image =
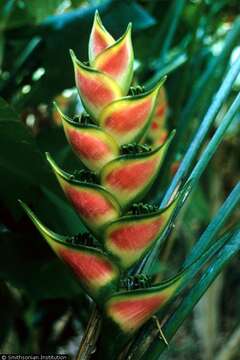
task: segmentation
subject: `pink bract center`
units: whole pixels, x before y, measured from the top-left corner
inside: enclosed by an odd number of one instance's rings
[[[100,107],[105,105],[113,100],[114,100],[114,94],[112,89],[105,83],[103,79],[98,78],[94,78],[91,74],[87,76],[81,72],[80,74],[79,70],[77,74],[76,82],[81,94],[86,100],[88,102],[94,107]]]
[[[65,189],[67,195],[69,199],[72,203],[78,213],[82,216],[87,219],[91,219],[95,221],[102,217],[106,215],[110,212],[113,211],[113,207],[111,203],[105,198],[100,194],[95,191],[84,190],[79,190],[73,187],[67,186]]]
[[[106,183],[110,185],[111,187],[120,189],[125,190],[136,190],[137,187],[143,186],[148,183],[152,176],[157,165],[157,159],[148,159],[139,163],[129,164],[124,165],[119,168],[114,169],[107,175],[106,179]]]
[[[162,294],[157,294],[144,298],[139,298],[122,300],[117,303],[111,304],[110,308],[110,312],[117,321],[124,326],[122,327],[128,329],[133,329],[137,328],[143,324],[161,305],[165,301],[166,297]]]
[[[110,238],[112,243],[116,246],[122,250],[132,250],[132,251],[141,249],[148,245],[155,238],[159,231],[161,227],[162,223],[162,218],[147,222],[143,224],[124,225],[124,223],[121,228],[114,230],[110,233]]]
[[[110,150],[109,146],[100,139],[95,136],[93,136],[90,134],[82,134],[75,130],[69,130],[68,132],[68,136],[71,143],[75,151],[85,158],[89,160],[93,160],[96,161],[101,160],[105,156],[109,154]]]
[[[127,67],[128,65],[129,53],[128,48],[126,43],[122,43],[119,47],[118,49],[108,56],[108,54],[98,67],[101,71],[105,72],[110,75],[114,77],[116,77],[120,76]]]
[[[109,46],[109,44],[107,40],[104,35],[100,32],[98,31],[94,31],[92,40],[93,44],[93,49],[95,57],[102,52],[105,48]]]
[[[146,100],[139,103],[132,104],[130,103],[123,108],[120,108],[116,110],[106,118],[105,125],[108,128],[119,133],[124,133],[131,130],[141,127],[148,117],[150,113],[152,106],[152,100],[148,98]]]
[[[69,249],[64,249],[64,248],[59,251],[59,254],[65,263],[71,267],[76,276],[84,281],[97,281],[101,282],[101,280],[110,275],[113,271],[111,264],[105,260],[92,254],[87,253],[79,252]]]

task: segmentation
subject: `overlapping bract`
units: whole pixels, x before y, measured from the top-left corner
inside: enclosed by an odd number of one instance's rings
[[[28,215],[37,228],[53,250],[64,263],[70,267],[74,274],[81,283],[84,290],[95,299],[102,302],[103,298],[110,295],[116,291],[120,273],[116,265],[100,250],[92,246],[88,246],[74,243],[71,238],[72,237],[60,235],[50,230],[44,225],[39,220],[33,213],[26,204],[21,202],[21,204]]]
[[[113,295],[105,304],[105,310],[108,318],[110,318],[119,328],[123,332],[127,334],[133,333],[142,325],[158,310],[168,302],[182,282],[185,276],[184,271],[175,277],[161,284],[153,286],[147,289],[141,289],[133,290],[130,292],[122,291]]]
[[[96,238],[94,245],[83,243],[77,245],[69,241],[69,237],[56,234],[43,225],[26,205],[22,204],[28,215],[56,253],[72,270],[85,291],[103,308],[107,317],[124,332],[132,333],[170,299],[183,277],[178,277],[163,285],[149,287],[145,289],[125,291],[120,288],[120,278],[142,258],[162,235],[169,225],[179,198],[179,193],[166,208],[160,210],[144,204],[136,214],[131,208],[134,202],[142,200],[147,193],[161,169],[163,160],[174,133],[172,131],[167,141],[150,149],[141,145],[150,130],[151,141],[157,143],[153,138],[152,131],[156,121],[163,117],[162,80],[151,90],[133,95],[129,92],[133,77],[134,56],[131,38],[131,24],[123,35],[116,41],[105,29],[97,12],[96,13],[89,41],[89,66],[78,60],[72,50],[71,55],[74,67],[76,85],[84,108],[90,119],[83,114],[78,121],[73,120],[58,109],[68,141],[78,158],[92,173],[86,173],[82,179],[61,169],[47,153],[47,159],[65,194],[87,228]],[[123,145],[127,149],[127,153],[123,151]]]

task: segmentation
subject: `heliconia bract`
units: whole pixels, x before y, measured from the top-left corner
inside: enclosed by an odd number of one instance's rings
[[[112,195],[106,189],[101,186],[83,181],[76,180],[75,177],[60,169],[49,155],[47,153],[47,158],[66,196],[82,219],[86,226],[94,232],[98,232],[101,227],[102,226],[115,219],[120,215],[120,209],[119,205]]]
[[[173,137],[174,133],[168,139],[164,144],[153,151],[135,155],[125,155],[118,158],[105,165],[100,174],[101,182],[115,197],[123,208],[133,202],[140,200],[148,191],[155,179],[158,173],[168,147]]]
[[[166,208],[146,214],[136,215],[126,215],[114,221],[105,227],[105,231],[103,237],[103,239],[106,250],[118,259],[119,264],[123,269],[127,269],[132,266],[142,258],[142,257],[161,235],[165,229],[175,209],[179,195],[179,193],[175,198]]]
[[[93,62],[98,54],[99,54],[115,42],[115,41],[111,34],[107,32],[107,31],[103,25],[99,15],[98,11],[96,11],[92,28],[89,40],[89,45],[88,49],[89,61],[92,66]]]
[[[120,145],[129,143],[139,141],[147,130],[149,126],[156,107],[159,91],[159,89],[163,82],[162,80],[156,87],[146,93],[134,96],[130,96],[120,99],[114,101],[104,108],[99,117],[99,123],[107,132],[111,134]]]
[[[134,266],[144,258],[157,241],[161,241],[165,234],[170,228],[174,212],[181,196],[179,191],[173,200],[163,209],[151,204],[143,205],[144,212],[135,213],[133,209],[140,209],[136,203],[147,195],[157,177],[161,175],[163,161],[175,132],[171,132],[166,141],[162,140],[167,133],[165,125],[166,113],[166,97],[162,87],[165,77],[148,92],[138,86],[132,87],[133,78],[134,56],[131,36],[132,25],[128,26],[126,32],[116,40],[103,26],[98,12],[96,12],[90,36],[88,49],[89,59],[88,63],[79,60],[71,49],[76,86],[84,109],[83,113],[72,118],[55,106],[61,119],[66,138],[82,167],[72,174],[61,169],[48,153],[47,159],[63,191],[89,232],[78,237],[60,235],[50,230],[40,222],[26,204],[20,203],[34,224],[58,256],[72,271],[83,289],[99,306],[107,320],[122,334],[132,334],[171,299],[184,277],[182,274],[164,283],[143,288],[123,289],[120,281],[126,279],[128,270],[134,271]],[[144,144],[145,141],[152,144],[152,148]],[[83,239],[94,239],[89,243]]]
[[[97,56],[93,63],[93,67],[106,74],[113,78],[118,84],[122,90],[123,94],[127,93],[131,84],[133,75],[133,63],[134,57],[131,38],[131,25],[129,25],[126,32],[120,39],[104,50]]]
[[[88,294],[96,299],[101,298],[112,293],[116,290],[119,277],[119,271],[115,264],[102,252],[98,249],[92,246],[88,246],[74,243],[69,236],[60,235],[50,230],[44,225],[39,220],[29,208],[27,205],[22,202],[20,203],[37,228],[53,250],[58,256],[72,271],[81,284],[82,287],[86,290]]]
[[[94,118],[96,122],[100,113],[104,108],[108,104],[122,96],[122,92],[118,84],[108,75],[95,69],[85,65],[78,60],[71,50],[71,54],[74,66],[76,86],[77,86],[81,100],[86,111]]]
[[[59,108],[58,110],[62,120],[65,133],[69,143],[76,154],[86,167],[93,171],[99,172],[103,166],[115,158],[120,155],[120,150],[118,145],[112,137],[101,128],[95,125],[89,124],[82,124],[78,122],[72,120],[67,116],[60,112]]]
[[[183,273],[170,280],[162,284],[153,286],[145,289],[140,289],[116,293],[106,302],[106,314],[120,329],[123,333],[133,333],[150,318],[157,311],[167,303],[169,299],[173,296],[177,289],[180,285],[184,278],[184,271]]]

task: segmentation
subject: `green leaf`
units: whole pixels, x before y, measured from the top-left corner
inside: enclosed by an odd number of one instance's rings
[[[0,22],[5,20],[2,26],[4,30],[23,26],[38,23],[45,19],[48,16],[54,14],[56,9],[62,2],[62,0],[52,0],[48,2],[44,2],[40,0],[29,1],[25,0],[21,0],[21,2],[4,0],[0,6],[0,14],[2,15],[0,18]]]
[[[24,292],[30,297],[37,300],[41,299],[58,298],[72,298],[82,294],[81,288],[68,269],[56,258],[51,256],[51,253],[47,251],[47,247],[42,247],[42,241],[37,239],[36,233],[29,233],[17,234],[9,232],[5,232],[0,234],[0,277],[15,287]]]
[[[3,98],[0,98],[0,120],[5,120],[12,121],[19,120],[17,113],[13,110]]]
[[[85,231],[87,230],[83,223],[70,204],[65,198],[63,193],[61,197],[57,195],[45,187],[42,187],[42,191],[43,195],[40,201],[38,201],[35,207],[37,213],[41,215],[41,219],[47,222],[48,224],[59,232],[68,234],[70,235]],[[49,210],[46,212],[46,208]]]
[[[177,0],[173,1],[167,15],[167,20],[165,24],[165,35],[163,41],[161,45],[160,60],[164,62],[167,52],[168,52],[175,35],[184,7],[186,3],[186,0]]]
[[[77,216],[61,195],[61,191],[53,175],[47,165],[45,158],[36,143],[30,132],[20,120],[12,108],[2,99],[0,99],[0,170],[3,174],[0,179],[1,196],[4,202],[5,207],[10,210],[15,217],[19,217],[22,213],[17,203],[17,199],[21,198],[35,205],[43,216],[51,225],[64,232],[75,233],[80,231],[83,226]],[[51,208],[51,204],[55,204],[55,208]],[[45,196],[38,197],[43,192]],[[50,210],[46,214],[46,207]]]
[[[177,186],[182,180],[185,176],[189,170],[202,144],[206,137],[213,122],[223,103],[228,96],[231,90],[233,84],[240,70],[240,57],[230,69],[218,91],[213,102],[209,108],[194,137],[181,163],[179,168],[176,173],[166,193],[162,202],[162,206],[168,202],[172,194]],[[237,112],[238,101],[234,104],[225,116],[226,122],[230,121],[230,116],[232,117],[236,114],[232,111]],[[222,130],[226,124],[220,129]]]
[[[239,110],[240,104],[240,93],[235,99],[230,108],[227,112],[223,119],[221,123],[215,132],[212,138],[204,150],[199,160],[192,171],[188,179],[191,183],[187,197],[196,185],[200,177],[203,173],[214,154],[217,148],[221,142],[223,138],[225,133],[229,126],[233,121],[236,115]],[[179,169],[183,169],[179,173],[177,172],[162,201],[160,206],[164,206],[169,199],[170,199],[173,192],[178,183],[182,175],[182,171],[184,171],[185,166],[191,158],[190,147],[185,156],[186,164],[181,167],[184,162],[184,159],[181,164]],[[150,265],[158,255],[159,251],[159,245],[158,242],[149,257],[145,265],[146,269],[152,266]],[[196,135],[196,139],[193,141],[192,145],[196,150],[195,146],[198,146],[198,135]],[[203,129],[200,125],[199,133],[202,133]],[[240,71],[240,60],[238,64]]]
[[[228,197],[219,209],[217,213],[206,229],[201,236],[192,249],[185,262],[186,266],[195,260],[200,256],[210,247],[214,240],[218,232],[222,229],[226,222],[229,218],[238,205],[240,201],[240,181],[234,188],[231,192]]]
[[[193,118],[196,113],[199,119],[200,120],[206,110],[206,106],[208,106],[210,101],[220,85],[228,64],[229,62],[229,58],[235,46],[237,45],[240,34],[240,19],[238,16],[233,24],[224,41],[224,45],[221,53],[217,56],[213,56],[208,65],[206,69],[198,80],[194,85],[192,93],[184,109],[178,122],[178,138],[180,142],[189,125]],[[214,71],[217,67],[218,71]]]
[[[38,184],[40,183],[49,185],[51,176],[46,165],[46,162],[43,156],[37,147],[34,140],[29,131],[16,117],[14,119],[14,112],[7,104],[2,101],[0,111],[0,132],[1,136],[0,149],[0,166],[13,173],[14,175],[19,177],[32,184]]]
[[[57,192],[56,182],[53,176],[49,170],[46,162],[42,154],[39,150],[30,132],[22,122],[20,122],[17,116],[11,108],[4,100],[0,100],[0,168],[3,175],[0,177],[0,184],[2,196],[6,206],[12,208],[17,211],[16,197],[20,197],[35,198],[37,189],[42,185],[43,185],[55,192]]]

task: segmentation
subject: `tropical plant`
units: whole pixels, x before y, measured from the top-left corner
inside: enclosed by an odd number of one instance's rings
[[[198,359],[212,360],[220,339],[236,325],[236,330],[216,356],[217,360],[229,360],[240,355],[236,345],[240,340],[238,328],[238,260],[234,255],[240,250],[240,238],[237,207],[240,199],[238,175],[239,94],[240,59],[239,54],[240,21],[236,14],[240,6],[235,0],[199,1],[172,0],[168,2],[132,0],[55,0],[48,4],[38,0],[32,2],[22,1],[3,1],[0,7],[0,95],[6,100],[0,99],[0,189],[1,193],[0,250],[0,353],[67,353],[80,359],[189,359],[198,352]],[[179,334],[171,341],[180,326]]]
[[[205,166],[220,139],[239,107],[240,97],[236,99],[218,130],[211,140],[185,184],[179,182],[179,174],[185,165],[188,152],[161,204],[144,203],[138,202],[145,198],[156,178],[160,175],[163,161],[170,144],[174,138],[174,130],[163,144],[157,146],[151,138],[152,148],[144,142],[144,138],[149,141],[148,130],[163,105],[159,93],[165,79],[161,79],[154,87],[147,92],[140,86],[130,87],[133,77],[134,54],[131,39],[131,25],[129,25],[124,35],[116,41],[104,27],[97,11],[96,12],[89,42],[89,64],[81,63],[71,50],[71,55],[74,67],[76,84],[85,112],[72,119],[62,113],[56,105],[62,119],[65,134],[73,150],[86,168],[71,174],[61,169],[48,153],[47,159],[64,193],[78,214],[88,231],[73,236],[60,235],[50,230],[37,218],[26,204],[20,202],[27,214],[52,248],[64,263],[70,267],[86,294],[91,297],[96,305],[93,318],[95,331],[90,327],[96,348],[93,358],[113,359],[123,355],[130,359],[136,357],[136,342],[138,354],[146,344],[154,349],[167,344],[168,327],[165,336],[160,324],[169,311],[169,307],[180,293],[207,262],[215,256],[214,261],[203,274],[203,278],[196,285],[195,295],[203,291],[202,280],[205,289],[231,254],[224,255],[223,248],[233,242],[234,250],[240,245],[239,230],[231,231],[210,248],[210,238],[203,247],[202,237],[196,246],[202,246],[197,253],[192,251],[182,269],[176,276],[159,283],[148,274],[152,255],[156,255],[159,247],[171,229],[173,220]],[[162,341],[159,345],[149,343],[149,337],[153,330],[155,335],[159,332]],[[85,346],[81,345],[77,358],[84,359],[90,355]],[[135,335],[150,318],[154,319],[141,337]],[[183,303],[187,301],[189,295],[184,294]],[[177,322],[175,318],[170,324],[176,327]],[[108,341],[112,335],[116,341]],[[130,343],[130,355],[126,354]],[[191,299],[192,306],[195,300]]]

